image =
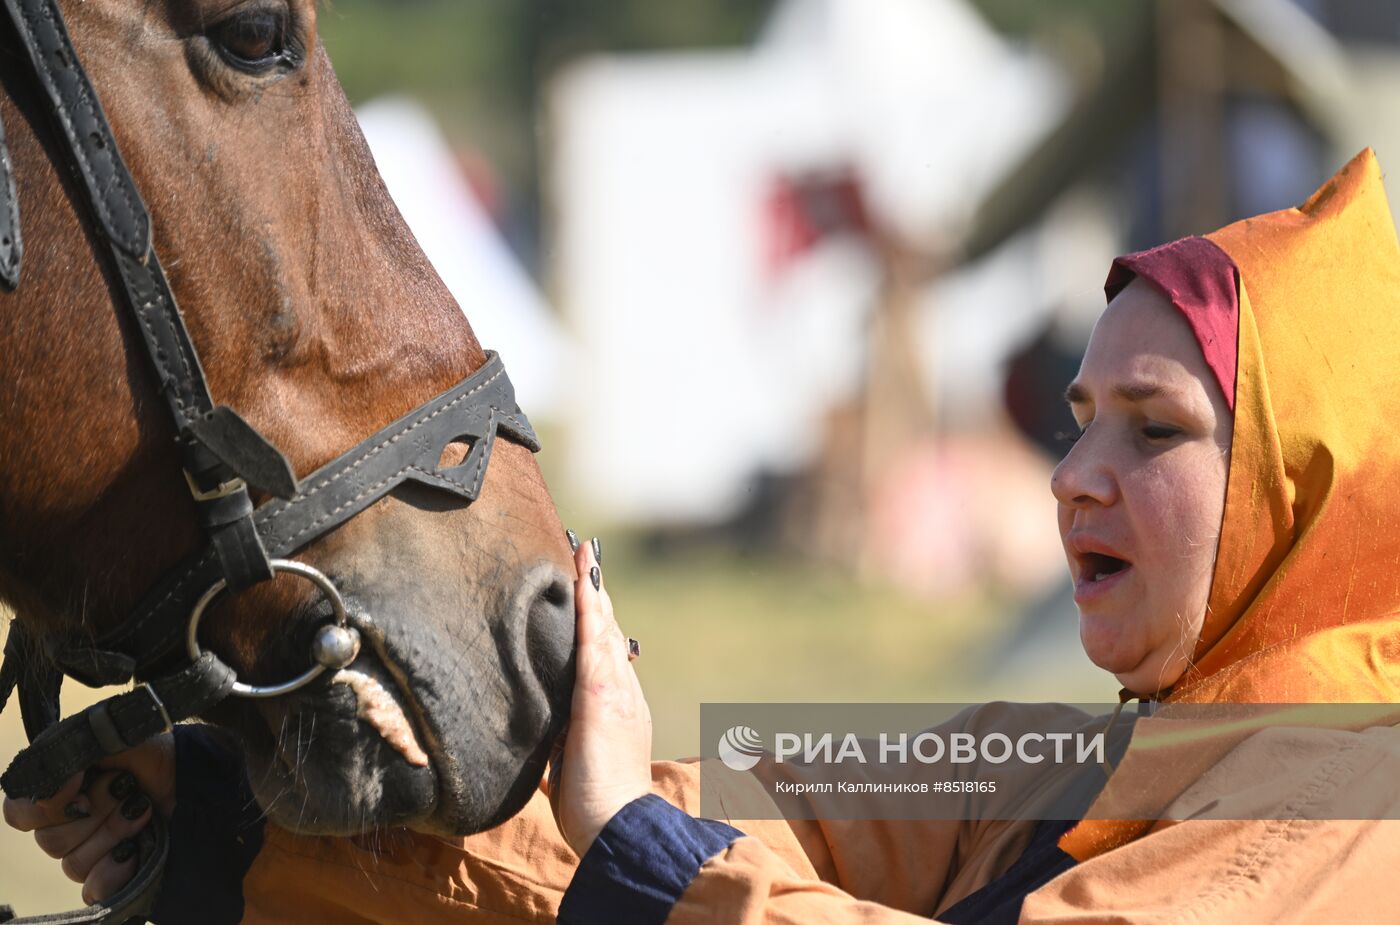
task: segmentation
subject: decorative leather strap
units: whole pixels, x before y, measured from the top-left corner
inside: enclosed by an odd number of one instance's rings
[[[405,481],[419,481],[471,501],[478,497],[498,431],[535,452],[539,449],[538,437],[516,403],[513,388],[497,353],[488,351],[486,363],[468,379],[407,414],[301,481],[301,488],[291,500],[267,502],[254,513],[254,522],[270,557],[286,557],[364,509]],[[175,567],[142,601],[124,624],[98,641],[94,648],[105,654],[124,653],[134,658],[140,670],[182,646],[186,619],[197,598],[222,575],[215,551],[207,546]],[[460,438],[473,444],[463,463],[445,470],[437,467],[446,444]],[[84,679],[65,658],[64,667],[77,678]]]

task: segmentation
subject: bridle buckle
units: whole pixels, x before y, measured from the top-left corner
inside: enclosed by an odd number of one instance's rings
[[[167,733],[172,731],[174,723],[167,708],[150,683],[142,683],[136,686],[135,690],[144,690],[150,698],[160,714],[163,724],[162,733]]]
[[[235,494],[246,489],[246,482],[240,477],[236,477],[227,481],[208,491],[202,490],[188,470],[182,470],[192,495],[197,502],[205,502],[218,500]]]

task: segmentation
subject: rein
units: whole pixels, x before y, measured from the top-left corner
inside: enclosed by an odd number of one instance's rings
[[[0,669],[0,711],[16,689],[29,745],[0,777],[0,785],[9,797],[39,799],[53,795],[73,775],[233,696],[273,697],[298,689],[324,672],[351,664],[360,644],[333,580],[290,556],[411,479],[471,502],[480,492],[498,432],[537,453],[539,440],[515,401],[513,388],[498,355],[488,352],[485,364],[456,386],[406,414],[299,482],[283,454],[231,408],[215,403],[175,299],[152,244],[152,221],[70,39],[56,0],[2,0],[59,138],[62,162],[81,182],[80,193],[120,280],[121,297],[135,320],[176,429],[176,442],[206,542],[153,586],[121,625],[94,641],[37,639],[23,623],[13,622]],[[306,672],[283,683],[262,687],[241,683],[232,669],[198,642],[199,621],[216,597],[270,580],[278,573],[294,574],[315,584],[330,603],[334,618],[315,633]],[[7,920],[8,907],[0,907],[0,922],[70,925],[126,921],[150,911],[169,844],[162,823],[153,818],[137,877],[111,901],[61,915]],[[20,284],[23,245],[13,170],[0,126],[0,285],[13,292]],[[184,666],[60,721],[59,690],[65,674],[94,688],[145,679],[159,662]],[[472,444],[463,463],[440,469],[443,448],[463,438]],[[250,488],[273,496],[255,509]]]

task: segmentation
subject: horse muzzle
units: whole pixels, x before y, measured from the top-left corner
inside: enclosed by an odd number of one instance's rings
[[[299,690],[272,699],[244,701],[237,722],[248,748],[250,781],[263,808],[278,825],[307,834],[350,834],[381,826],[405,826],[442,835],[462,835],[492,827],[517,812],[541,779],[551,744],[564,725],[573,682],[571,585],[547,562],[527,571],[508,600],[493,608],[448,620],[443,614],[394,612],[391,597],[375,606],[349,595],[349,622],[362,640],[357,657],[345,668],[328,672]],[[284,652],[306,651],[301,641],[314,636],[309,626],[288,634]]]

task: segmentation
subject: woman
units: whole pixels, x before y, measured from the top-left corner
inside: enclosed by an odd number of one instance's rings
[[[1392,881],[1400,863],[1400,827],[1384,819],[1400,809],[1394,781],[1400,754],[1391,729],[1303,731],[1288,744],[1304,774],[1274,778],[1267,736],[1238,736],[1191,747],[1202,779],[1212,779],[1232,815],[1175,822],[1111,822],[1111,808],[1155,754],[1141,747],[1145,720],[1096,805],[1071,822],[743,822],[740,829],[697,818],[698,776],[695,765],[649,762],[650,717],[589,548],[578,553],[578,672],[571,732],[555,771],[552,807],[542,792],[515,821],[456,843],[410,834],[380,849],[376,868],[357,840],[308,838],[236,824],[218,777],[238,782],[210,739],[181,736],[174,828],[202,820],[203,873],[178,868],[196,859],[179,853],[158,921],[429,921],[446,920],[607,922],[996,922],[1311,921],[1345,915],[1367,922],[1395,916]],[[1107,286],[1110,300],[1067,397],[1082,430],[1052,480],[1087,654],[1133,697],[1177,703],[1394,703],[1400,666],[1400,434],[1400,254],[1374,156],[1366,150],[1302,206],[1116,261]],[[150,812],[110,794],[131,790],[131,778],[109,775],[81,796],[77,780],[51,802],[5,808],[8,822],[30,830],[92,897],[129,878],[133,861],[114,855]],[[959,719],[963,725],[997,729],[1020,720],[994,704]],[[171,773],[138,774],[161,806],[172,802]],[[126,761],[168,764],[168,744],[135,752]],[[1377,793],[1365,815],[1347,816],[1347,794]],[[1164,817],[1181,818],[1191,796],[1172,789]],[[1072,725],[1085,719],[1065,707],[1033,718]],[[193,913],[179,909],[181,884],[199,882]]]

